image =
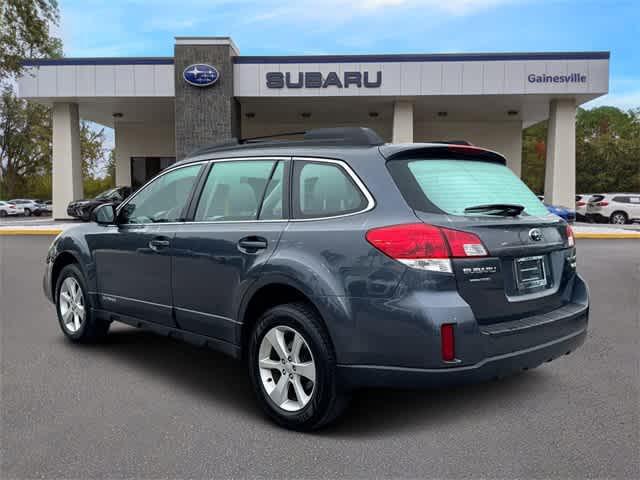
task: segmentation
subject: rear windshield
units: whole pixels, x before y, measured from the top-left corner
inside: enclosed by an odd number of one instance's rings
[[[525,207],[523,215],[544,216],[548,214],[547,209],[531,190],[506,166],[482,161],[435,159],[407,160],[407,168],[426,200],[448,214],[461,215],[478,215],[478,213],[465,213],[465,208],[487,204],[516,204]]]

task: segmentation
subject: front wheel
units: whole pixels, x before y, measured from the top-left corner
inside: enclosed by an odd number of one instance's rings
[[[346,393],[341,391],[337,384],[335,355],[328,335],[319,317],[313,308],[303,303],[293,303],[274,307],[266,312],[258,321],[249,341],[248,364],[252,385],[262,408],[276,423],[287,428],[306,431],[317,429],[331,422],[341,413],[348,401]]]
[[[56,309],[60,327],[67,338],[74,342],[81,343],[89,343],[99,341],[107,335],[110,323],[96,318],[93,310],[83,274],[77,265],[71,264],[64,267],[60,273],[56,283]]]
[[[0,217],[5,217],[7,216],[7,212],[3,210],[0,210]]]

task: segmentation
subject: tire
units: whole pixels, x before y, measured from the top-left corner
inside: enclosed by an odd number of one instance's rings
[[[628,218],[626,214],[626,213],[619,211],[613,213],[610,217],[610,223],[613,224],[625,224],[628,222]]]
[[[56,310],[60,327],[67,338],[76,343],[94,343],[100,341],[107,335],[110,323],[96,318],[92,306],[84,276],[78,266],[74,264],[69,264],[62,269],[57,279],[55,292]],[[74,310],[70,306],[71,302],[63,300],[70,297],[69,294],[71,285],[75,285],[79,288],[80,296],[76,296],[73,302],[77,305],[81,304],[83,308]],[[75,315],[81,311],[83,315]],[[70,316],[66,313],[70,311]]]
[[[31,216],[31,210],[29,208],[25,208],[24,211],[24,215],[28,217]]]
[[[41,212],[39,211],[35,211],[33,214],[37,217],[39,217],[41,214]]]
[[[0,210],[0,217],[4,217],[3,218],[7,216],[7,212],[3,210]]]
[[[251,382],[260,406],[267,415],[279,425],[292,430],[309,431],[321,428],[337,418],[348,404],[348,395],[337,386],[336,363],[335,354],[328,334],[315,310],[305,303],[292,303],[274,307],[264,313],[257,322],[248,343],[248,365]],[[286,346],[293,361],[282,364],[275,349],[271,348],[274,331],[282,331]],[[309,366],[309,361],[314,367],[314,383],[301,373],[303,365]],[[285,403],[275,402],[278,397],[277,391],[281,381],[286,383]],[[293,346],[295,333],[304,340],[304,344],[295,355]],[[274,364],[273,368],[260,368],[265,362],[259,363],[260,357]],[[274,387],[270,396],[265,388],[273,383]],[[298,398],[306,395],[308,399],[304,405]],[[272,353],[264,356],[266,344]],[[304,384],[304,391],[298,396],[298,388]],[[285,373],[281,374],[281,366]],[[306,366],[305,372],[310,372]]]

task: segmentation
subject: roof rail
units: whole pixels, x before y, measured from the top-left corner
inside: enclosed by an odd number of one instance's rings
[[[219,143],[209,145],[191,152],[188,157],[196,156],[223,150],[247,148],[256,148],[262,146],[308,146],[315,145],[319,146],[328,145],[361,146],[378,146],[384,144],[384,140],[372,129],[363,127],[337,127],[335,128],[322,128],[305,131],[290,132],[258,137],[247,138],[239,140],[235,138]],[[278,140],[279,137],[287,137],[295,135],[303,135],[302,140]]]

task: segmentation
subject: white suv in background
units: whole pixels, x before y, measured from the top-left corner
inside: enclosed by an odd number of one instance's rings
[[[624,224],[636,221],[640,222],[640,193],[610,193],[608,194],[595,194],[590,197],[587,205],[586,214],[587,220],[601,223]]]
[[[5,201],[0,201],[0,217],[3,217],[15,215],[24,215],[24,210],[20,207],[12,203]]]
[[[592,194],[576,194],[576,202],[575,206],[576,218],[577,221],[585,221],[586,217],[586,211],[589,199],[591,198]]]

